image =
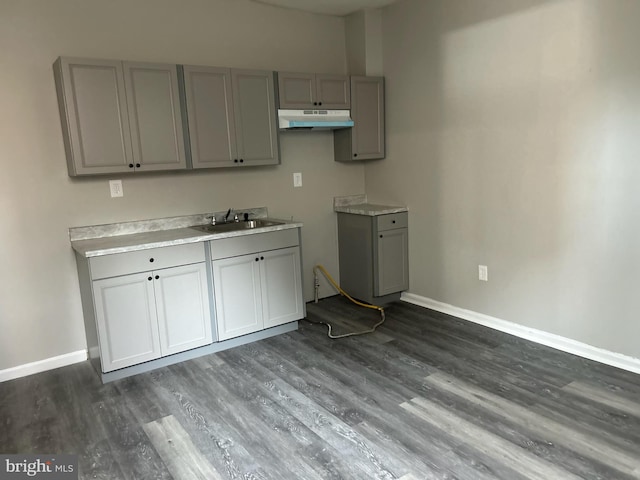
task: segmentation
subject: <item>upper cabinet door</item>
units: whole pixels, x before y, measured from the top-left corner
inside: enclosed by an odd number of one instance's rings
[[[54,65],[54,70],[69,172],[70,176],[114,173],[130,171],[129,164],[134,163],[128,117],[122,62],[117,61],[71,58],[62,57],[58,59]]]
[[[350,84],[348,76],[336,75],[330,75],[316,74],[316,96],[318,105],[324,109],[350,109]]]
[[[331,109],[348,109],[350,105],[350,88],[349,77],[342,75],[333,75],[298,73],[278,72],[279,108],[284,109],[310,109],[314,108]]]
[[[384,79],[380,77],[353,76],[351,80],[352,116],[355,125],[352,129],[352,156],[354,160],[363,160],[385,158],[385,124],[384,101]]]
[[[192,165],[193,168],[204,168],[232,166],[237,158],[236,138],[231,77],[230,69],[225,68],[184,66],[183,69],[187,116]]]
[[[316,94],[315,74],[296,73],[278,72],[278,78],[279,100],[279,108],[284,109],[299,109],[312,108],[317,105]]]
[[[177,73],[177,65],[124,62],[124,73],[135,166],[136,170],[145,171],[186,169],[186,162]]]
[[[241,70],[231,69],[233,92],[238,161],[238,165],[271,165],[279,163],[279,152],[276,121],[274,73],[269,71]]]

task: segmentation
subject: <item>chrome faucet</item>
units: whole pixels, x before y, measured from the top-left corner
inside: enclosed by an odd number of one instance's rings
[[[229,208],[227,212],[224,217],[224,222],[227,223],[228,221],[229,216],[233,210],[232,208]],[[234,222],[238,222],[239,221],[238,214],[234,212]]]

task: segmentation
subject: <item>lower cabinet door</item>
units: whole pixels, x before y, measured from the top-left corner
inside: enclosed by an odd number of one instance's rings
[[[212,336],[211,319],[206,270],[205,263],[194,264],[153,271],[161,352],[163,356],[180,352],[212,343]]]
[[[161,357],[152,273],[141,273],[93,281],[94,298],[102,363],[102,369],[104,373]]]
[[[263,329],[261,304],[260,267],[260,254],[250,254],[236,257],[220,259],[212,262],[216,317],[218,332],[218,340],[224,340],[255,332]]]
[[[292,247],[262,253],[260,262],[262,293],[262,307],[264,328],[276,326],[303,318],[303,304],[300,265],[300,247]]]
[[[377,252],[374,270],[377,272],[374,281],[375,296],[380,296],[403,291],[408,289],[409,276],[408,271],[408,228],[401,229],[389,230],[380,232],[376,239],[375,246]]]

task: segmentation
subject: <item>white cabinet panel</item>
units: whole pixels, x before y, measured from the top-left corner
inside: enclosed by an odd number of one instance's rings
[[[157,358],[161,356],[152,277],[148,273],[144,273],[93,281],[96,316],[99,337],[103,371],[107,372]]]
[[[161,351],[163,356],[210,344],[212,340],[210,310],[205,263],[171,268],[154,272],[154,285],[156,299]]]
[[[261,255],[262,305],[264,328],[267,328],[298,320],[304,316],[303,307],[300,265],[300,247],[282,249],[266,252]]]
[[[212,261],[213,271],[214,292],[219,341],[258,331],[263,328],[261,305],[260,263],[258,254],[251,254],[241,256]]]

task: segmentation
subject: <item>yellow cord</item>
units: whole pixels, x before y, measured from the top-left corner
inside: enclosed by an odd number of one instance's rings
[[[317,276],[317,270],[320,270],[327,279],[337,290],[340,294],[348,298],[351,302],[362,307],[378,310],[381,315],[381,320],[369,330],[344,334],[336,336],[332,335],[332,326],[325,322],[312,322],[315,323],[320,323],[326,325],[328,328],[328,337],[334,339],[341,338],[369,333],[373,333],[379,325],[380,326],[385,320],[385,315],[384,308],[379,306],[369,304],[361,302],[353,298],[339,286],[323,266],[318,264],[313,269],[315,275]]]

